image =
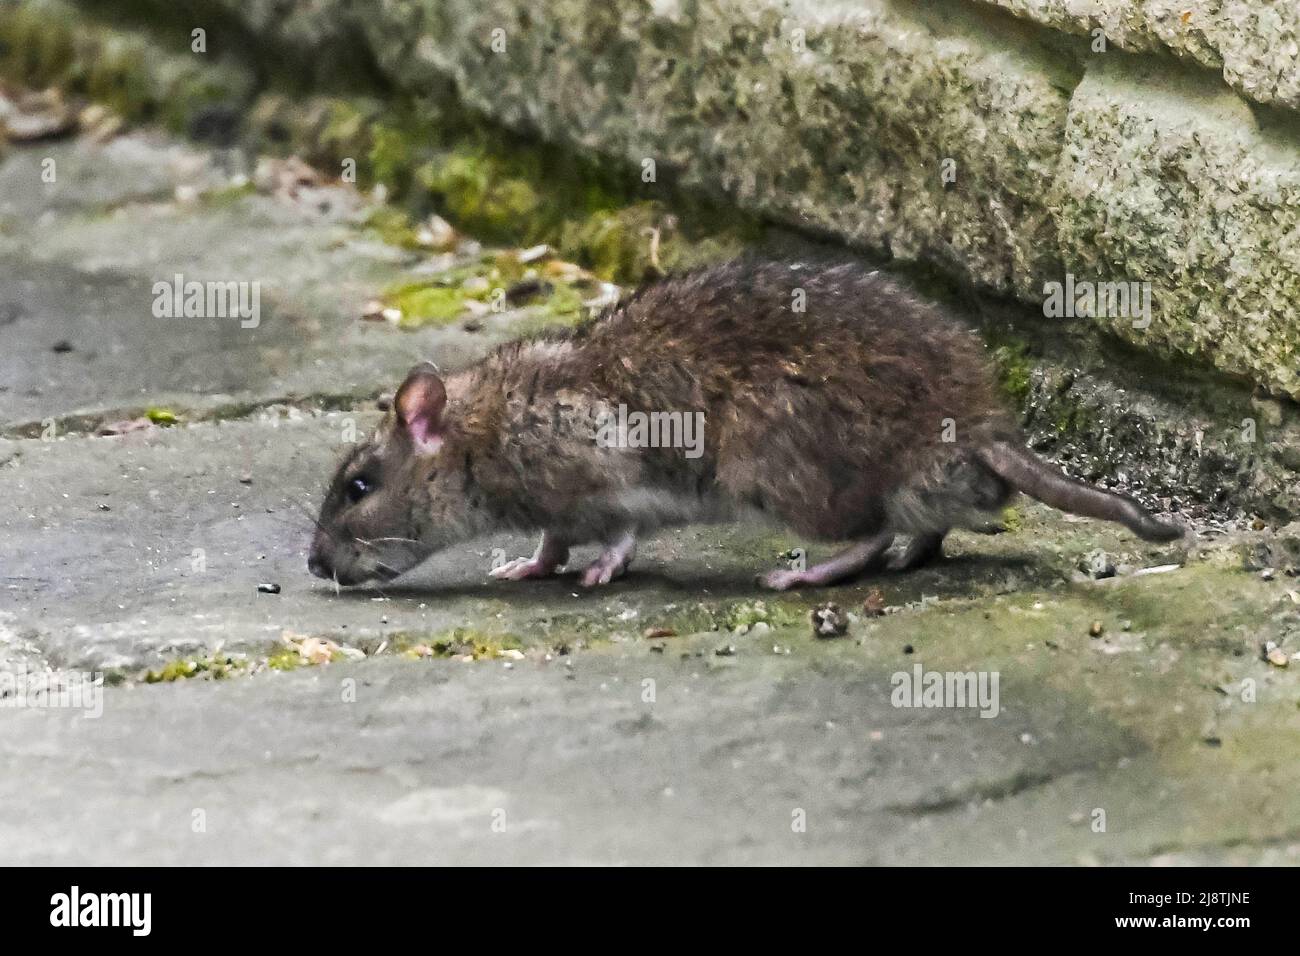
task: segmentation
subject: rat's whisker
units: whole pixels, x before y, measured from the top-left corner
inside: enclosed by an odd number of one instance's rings
[[[420,542],[405,538],[389,538],[367,539],[358,537],[354,537],[355,542],[374,551],[380,551],[382,547],[382,543],[395,543],[403,546],[403,549],[409,552],[413,547],[418,547]]]
[[[333,541],[332,536],[309,507],[296,499],[288,496],[285,501],[300,511],[315,527]]]

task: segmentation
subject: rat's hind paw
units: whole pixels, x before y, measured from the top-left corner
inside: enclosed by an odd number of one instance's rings
[[[489,571],[489,576],[501,580],[519,581],[529,579],[538,579],[552,576],[556,571],[559,565],[537,558],[520,557]]]
[[[626,533],[616,542],[606,548],[594,562],[585,569],[580,578],[580,584],[584,587],[607,584],[614,579],[623,575],[635,555],[636,545],[634,534]]]
[[[584,570],[580,579],[580,584],[584,587],[591,587],[608,583],[624,574],[629,562],[625,561],[607,559],[606,555],[602,555]]]

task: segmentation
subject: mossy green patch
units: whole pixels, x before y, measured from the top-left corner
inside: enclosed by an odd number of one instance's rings
[[[522,226],[525,233],[540,226],[539,219],[545,215],[542,198],[528,179],[512,173],[507,164],[483,151],[465,147],[459,147],[439,158],[421,165],[417,174],[419,185],[431,194],[435,205],[446,212],[449,218],[469,231],[490,241],[507,242],[519,239]]]
[[[392,97],[381,103],[316,97],[300,103],[269,93],[255,104],[250,121],[266,149],[295,153],[328,169],[349,157],[355,160],[359,186],[384,185],[390,198],[417,220],[435,211],[465,232],[488,242],[514,246],[549,244],[563,256],[606,279],[635,284],[664,270],[678,269],[729,257],[763,234],[757,220],[666,182],[645,185],[634,171],[615,161],[599,161],[574,150],[528,140],[447,102]],[[398,246],[413,247],[414,231],[393,216],[381,228]]]
[[[152,423],[166,427],[177,424],[181,421],[177,413],[170,408],[160,407],[151,407],[146,410],[145,415]]]
[[[719,622],[726,630],[733,631],[739,629],[748,630],[758,623],[764,623],[773,628],[785,627],[801,622],[804,617],[803,611],[797,611],[783,604],[770,603],[764,600],[756,600],[732,605],[723,612]]]
[[[268,656],[266,664],[269,669],[279,671],[291,671],[308,664],[295,647],[287,646],[277,650]]]
[[[389,641],[395,652],[412,659],[431,657],[471,657],[475,660],[500,658],[506,650],[521,650],[524,646],[517,636],[507,633],[494,633],[467,627],[460,627],[432,635],[423,635],[412,632],[400,632],[390,636]]]
[[[246,197],[256,193],[256,187],[250,180],[240,183],[234,183],[204,192],[200,198],[202,203],[213,208],[227,207],[236,204]]]
[[[382,205],[369,214],[364,223],[364,228],[374,231],[386,244],[409,249],[419,249],[420,245],[415,226],[410,217],[404,210]]]
[[[466,293],[460,288],[421,284],[416,284],[401,287],[385,296],[387,302],[401,311],[400,327],[413,328],[444,325],[453,321],[465,312]]]
[[[0,4],[0,77],[30,88],[56,87],[70,96],[82,96],[106,105],[128,122],[160,122],[175,133],[192,133],[196,118],[215,109],[232,110],[252,94],[252,74],[219,59],[185,56],[158,49],[146,37],[97,23],[78,15],[66,4],[44,0],[20,5]]]
[[[1029,398],[1033,365],[1028,355],[1027,346],[1020,342],[1005,342],[993,348],[993,355],[999,383],[1003,391],[1019,405],[1023,405]]]
[[[1001,513],[1001,522],[1006,531],[1013,533],[1020,531],[1024,525],[1024,518],[1022,513],[1016,507],[1010,506],[1003,509]]]
[[[204,658],[171,660],[167,662],[159,668],[146,671],[142,678],[143,682],[150,684],[197,678],[215,679],[219,680],[246,671],[249,666],[248,660],[242,656],[224,655],[212,655]]]

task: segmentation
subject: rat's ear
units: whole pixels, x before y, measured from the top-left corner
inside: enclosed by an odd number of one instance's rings
[[[446,401],[446,390],[432,363],[423,363],[413,368],[397,392],[393,402],[399,427],[410,437],[418,452],[429,454],[437,451],[441,444],[441,420]]]

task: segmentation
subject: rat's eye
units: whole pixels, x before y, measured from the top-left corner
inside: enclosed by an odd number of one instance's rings
[[[373,483],[364,477],[358,476],[347,483],[346,492],[349,502],[356,503],[373,490]]]

